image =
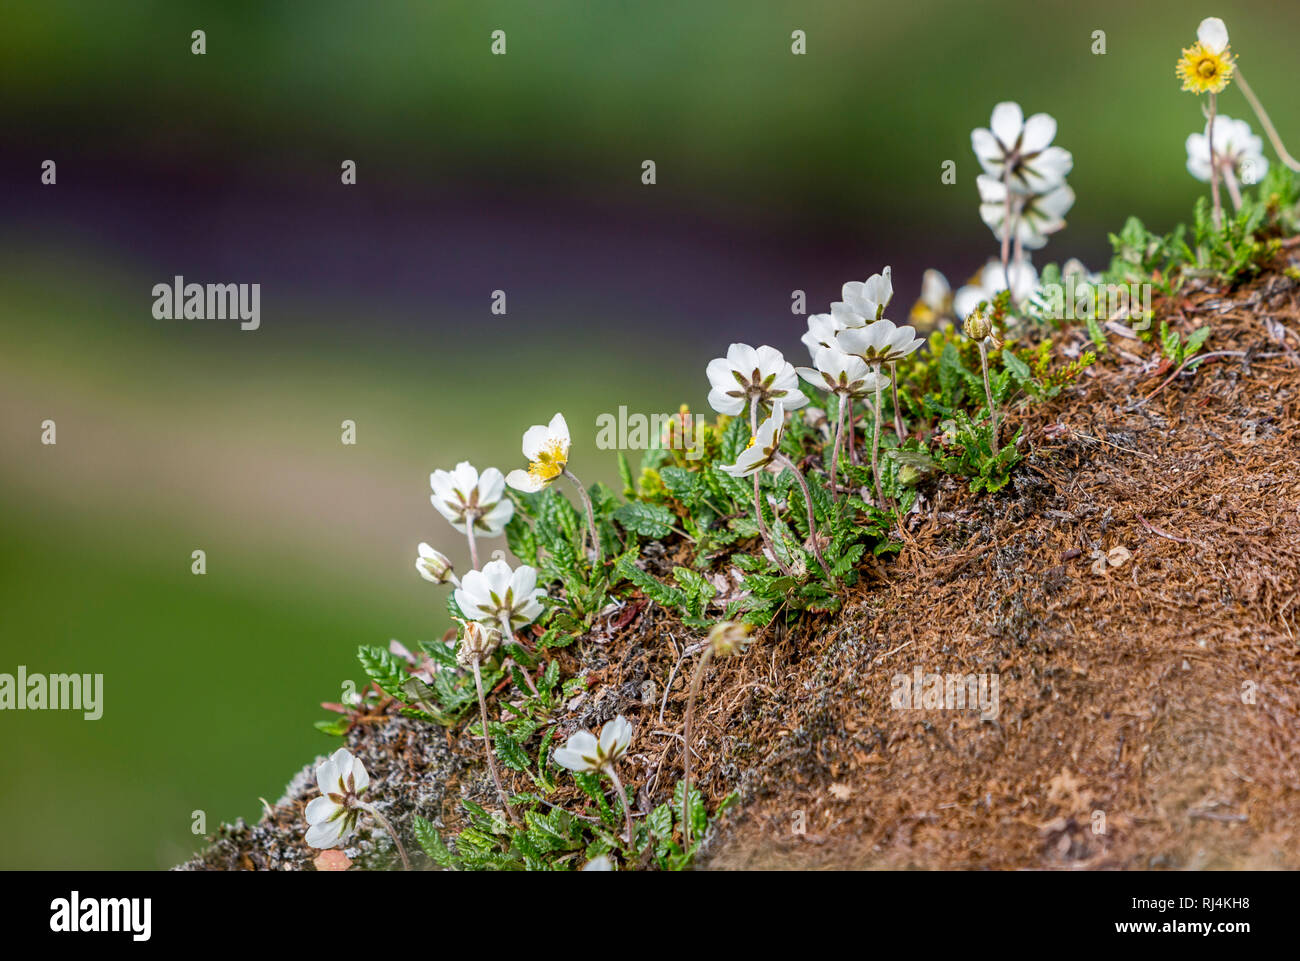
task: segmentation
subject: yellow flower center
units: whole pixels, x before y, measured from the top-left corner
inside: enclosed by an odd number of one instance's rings
[[[542,482],[548,482],[556,478],[564,471],[567,461],[567,450],[559,439],[548,442],[530,463],[528,473]]]
[[[1233,58],[1226,49],[1221,53],[1216,53],[1199,42],[1183,50],[1183,54],[1176,67],[1176,75],[1184,82],[1181,89],[1198,93],[1212,92],[1217,93],[1222,91],[1230,81],[1234,66]]]

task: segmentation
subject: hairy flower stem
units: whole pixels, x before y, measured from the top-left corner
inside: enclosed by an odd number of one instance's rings
[[[1222,229],[1222,215],[1219,186],[1219,171],[1215,156],[1213,129],[1217,108],[1217,96],[1214,92],[1210,92],[1208,102],[1207,143],[1210,157],[1213,224],[1216,230]]]
[[[1012,162],[1012,158],[1008,158],[1008,162],[1004,168],[1003,182],[1005,201],[1003,226],[1001,239],[1000,256],[1005,282],[1009,292],[1012,288],[1010,273],[1010,247],[1012,232],[1012,194],[1009,181]]]
[[[1278,134],[1262,104],[1257,98],[1246,81],[1238,66],[1234,74],[1239,88],[1250,104],[1266,133],[1276,152],[1283,163],[1293,171],[1300,172],[1300,162],[1290,155],[1284,147]]]
[[[1229,194],[1233,202],[1235,211],[1240,212],[1243,200],[1235,174],[1230,164],[1225,164],[1223,171],[1224,180]]]
[[[592,504],[585,488],[579,479],[567,467],[562,471],[566,477],[576,488],[585,510],[589,532],[592,539],[597,564],[603,564],[603,549],[596,529]]]
[[[991,425],[991,446],[992,454],[996,458],[998,454],[998,416],[994,405],[989,376],[987,351],[983,339],[978,344],[981,358],[982,371],[987,403],[990,415]]]
[[[840,449],[843,438],[843,431],[845,416],[845,406],[852,403],[848,394],[838,394],[836,430],[833,445],[833,450],[830,469],[832,495],[837,495],[840,491],[838,482],[837,467]]]
[[[503,642],[505,641],[516,642],[527,648],[527,647],[515,637],[514,631],[508,617],[502,616],[499,622],[501,629]],[[537,696],[538,692],[529,673],[520,666],[520,673],[524,679],[525,683],[532,695]],[[518,666],[517,661],[512,660],[506,663],[512,663]]]
[[[907,431],[902,419],[902,415],[898,397],[897,384],[896,363],[891,361],[889,365],[891,380],[891,389],[894,412],[894,425],[896,434],[900,441],[906,439]]]
[[[466,524],[466,530],[471,560],[471,568],[477,570],[479,566],[475,535],[474,530],[478,515],[477,510],[471,510],[466,512],[465,516]]]
[[[511,822],[517,827],[521,826],[519,819],[513,808],[510,804],[501,782],[495,762],[488,724],[488,717],[479,661],[476,657],[473,662],[473,670],[481,713],[485,754],[490,773],[497,791],[499,798],[505,809]]]
[[[847,425],[848,441],[847,445],[850,463],[853,465],[858,465],[858,458],[856,450],[856,413],[851,398],[848,403],[848,421]]]
[[[684,844],[683,849],[689,853],[691,843],[689,805],[690,791],[691,739],[694,704],[699,691],[704,673],[713,655],[713,648],[711,643],[705,650],[693,674],[689,691],[683,733],[684,745],[683,799],[682,822]]]
[[[882,389],[880,383],[880,366],[876,365],[877,378],[875,392],[874,415],[874,428],[872,442],[872,467],[877,506],[882,509],[886,507],[881,485],[878,459],[881,424]]]
[[[772,555],[773,560],[781,571],[788,576],[793,576],[793,572],[783,561],[778,554],[773,540],[764,520],[759,476],[761,472],[755,472],[753,476],[754,482],[754,494],[757,524],[765,547]],[[750,416],[751,438],[757,435],[759,397],[752,395],[750,403]]]
[[[617,773],[615,764],[611,761],[606,769],[617,793],[624,811],[628,845],[635,847],[635,834],[628,800],[622,783]]]
[[[754,482],[754,494],[757,524],[765,547],[771,555],[778,568],[787,576],[793,576],[793,572],[783,561],[777,551],[773,540],[764,520],[762,506],[762,498],[759,479],[760,472],[756,472],[752,475]]]
[[[398,835],[393,826],[384,815],[379,812],[374,806],[363,802],[359,806],[368,813],[385,829],[392,839],[396,847],[405,870],[410,872],[411,866],[408,857]]]
[[[805,479],[796,464],[783,454],[777,453],[774,459],[790,469],[800,486],[806,503],[809,534],[809,541],[812,551],[828,580],[834,585],[835,579],[823,557],[817,542],[818,534],[811,495]]]

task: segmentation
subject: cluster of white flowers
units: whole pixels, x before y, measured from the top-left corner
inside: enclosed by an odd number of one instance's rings
[[[851,458],[855,428],[854,406],[874,395],[873,465],[878,506],[884,506],[878,471],[879,427],[883,388],[894,383],[897,362],[922,345],[913,327],[899,327],[883,316],[894,295],[890,267],[864,281],[844,284],[841,300],[831,304],[830,312],[811,315],[802,341],[810,352],[813,366],[794,368],[775,347],[732,344],[725,357],[712,360],[705,369],[710,383],[709,404],[722,415],[748,416],[752,440],[732,464],[721,467],[735,477],[753,476],[756,519],[768,553],[785,574],[792,571],[774,547],[764,517],[758,475],[767,468],[790,469],[804,491],[810,530],[816,531],[811,498],[801,471],[781,450],[786,413],[808,404],[808,398],[799,388],[799,377],[836,398],[837,425],[831,464],[831,488],[838,489],[838,464],[847,415]],[[814,536],[809,539],[814,555],[830,577]],[[895,386],[895,428],[901,435],[903,431]]]
[[[1000,241],[1013,240],[1026,249],[1039,249],[1046,244],[1048,236],[1064,227],[1064,215],[1074,203],[1074,194],[1064,179],[1074,166],[1071,152],[1051,144],[1057,132],[1057,120],[1045,113],[1037,113],[1026,120],[1019,104],[1009,101],[997,104],[991,114],[990,128],[976,128],[971,135],[972,148],[984,172],[977,177],[981,216]]]
[[[562,475],[574,480],[587,512],[595,549],[600,551],[587,494],[568,468],[571,439],[565,418],[558,412],[547,425],[533,425],[522,437],[522,450],[529,463],[527,470],[512,470],[507,477],[494,467],[480,472],[470,463],[462,460],[452,471],[436,470],[430,474],[431,503],[455,530],[467,536],[473,570],[458,579],[449,558],[423,541],[418,545],[415,566],[421,577],[435,584],[453,584],[456,603],[468,621],[499,628],[507,638],[542,614],[545,590],[537,585],[537,569],[525,564],[513,569],[505,559],[493,560],[478,568],[477,538],[501,536],[513,516],[515,505],[506,494],[506,485],[525,493],[538,493]]]
[[[981,217],[1001,244],[1001,259],[995,263],[1002,277],[985,268],[978,280],[959,291],[951,304],[961,320],[980,302],[1003,290],[1010,290],[1013,305],[1024,301],[1037,284],[1037,274],[1024,251],[1042,249],[1050,236],[1065,227],[1065,215],[1075,202],[1075,195],[1065,179],[1074,164],[1070,152],[1052,143],[1057,131],[1057,121],[1047,113],[1038,113],[1026,119],[1020,104],[1008,101],[995,105],[988,128],[976,128],[971,135],[972,148],[984,172],[977,177]]]
[[[463,616],[456,659],[460,666],[473,672],[478,694],[487,764],[503,806],[513,822],[519,823],[496,770],[488,730],[488,716],[482,680],[482,663],[507,639],[539,617],[544,611],[542,600],[547,591],[538,585],[538,570],[525,563],[514,569],[505,559],[493,559],[479,568],[477,538],[501,536],[513,517],[515,505],[506,492],[507,486],[524,493],[538,493],[564,475],[575,485],[586,511],[588,531],[598,561],[602,556],[589,496],[568,467],[572,439],[564,416],[557,412],[548,424],[531,426],[522,436],[522,451],[530,466],[503,475],[496,467],[480,471],[465,460],[450,471],[437,469],[430,475],[431,503],[456,531],[466,535],[473,569],[458,579],[449,558],[425,542],[418,544],[415,568],[422,578],[435,584],[453,584],[455,604]]]

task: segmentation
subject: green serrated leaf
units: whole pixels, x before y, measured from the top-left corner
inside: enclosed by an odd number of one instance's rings
[[[632,502],[619,507],[613,514],[614,519],[627,530],[640,536],[652,539],[662,539],[671,532],[676,516],[664,506],[642,502]]]

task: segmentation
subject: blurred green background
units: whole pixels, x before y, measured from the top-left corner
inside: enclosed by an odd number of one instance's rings
[[[466,554],[428,501],[428,472],[468,457],[480,466],[519,467],[521,431],[563,409],[575,434],[574,468],[588,481],[614,479],[614,454],[594,449],[597,413],[703,407],[705,363],[734,339],[771,343],[802,360],[790,291],[803,289],[820,311],[842,284],[893,263],[900,305],[911,304],[924,268],[937,265],[957,284],[995,250],[978,216],[969,134],[1002,98],[1053,114],[1075,161],[1071,223],[1037,259],[1105,264],[1107,233],[1132,212],[1162,230],[1183,217],[1202,188],[1185,173],[1183,139],[1199,126],[1197,99],[1179,91],[1172,67],[1203,15],[1224,17],[1243,68],[1284,134],[1300,130],[1292,69],[1300,8],[1273,4],[1097,3],[623,3],[73,2],[8,3],[0,16],[0,187],[0,498],[0,671],[104,673],[104,718],[89,723],[73,712],[0,712],[10,775],[0,787],[1,867],[166,868],[197,848],[190,812],[205,810],[210,828],[276,799],[290,774],[333,743],[311,727],[356,668],[356,645],[436,637],[447,627],[443,593],[412,570],[418,540]],[[243,333],[233,321],[155,321],[150,288],[178,274],[193,282],[262,283],[262,329]],[[1256,125],[1236,90],[1226,91],[1220,110]],[[42,160],[58,162],[57,186],[39,184]],[[357,161],[358,185],[339,184],[342,160]],[[358,423],[356,447],[339,443],[344,418]],[[40,445],[44,419],[57,421],[58,445]],[[192,550],[207,551],[208,574],[190,574]],[[507,31],[507,55],[489,54],[494,29]],[[792,30],[806,31],[807,55],[790,54]],[[641,184],[642,160],[656,160],[658,184]],[[956,160],[958,184],[940,184],[941,163]],[[504,318],[488,312],[495,289],[509,298]],[[192,56],[190,31],[202,28],[208,53]],[[1106,31],[1106,55],[1092,54],[1093,30]]]

